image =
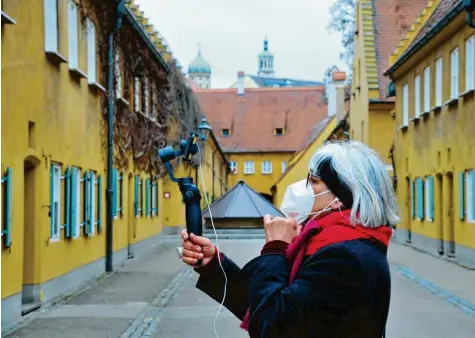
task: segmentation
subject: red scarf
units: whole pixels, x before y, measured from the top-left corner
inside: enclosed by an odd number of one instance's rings
[[[289,284],[290,286],[295,279],[296,275],[305,256],[311,256],[319,250],[327,246],[341,242],[360,239],[367,239],[377,241],[383,244],[387,247],[392,234],[392,229],[386,226],[382,226],[377,228],[365,228],[359,224],[352,226],[350,220],[350,210],[332,212],[317,220],[313,220],[306,224],[302,232],[292,242],[288,247],[286,253],[286,257],[292,265],[290,273]],[[248,310],[240,326],[247,331],[249,327],[250,317],[250,312]],[[316,231],[317,235],[312,237]]]

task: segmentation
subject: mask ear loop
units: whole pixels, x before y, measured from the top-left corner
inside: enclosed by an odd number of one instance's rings
[[[328,210],[326,209],[330,206],[335,202],[340,200],[337,198],[335,198],[335,199],[331,201],[328,205],[319,211],[315,213],[315,214],[311,219],[306,222],[307,223],[311,221],[316,217],[322,213],[322,212],[326,211],[330,211],[332,209],[328,209]]]

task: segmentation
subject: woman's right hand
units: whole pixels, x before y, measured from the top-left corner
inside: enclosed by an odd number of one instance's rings
[[[216,249],[212,243],[208,238],[203,237],[192,234],[189,236],[186,229],[181,232],[183,252],[182,253],[182,258],[183,262],[189,265],[194,266],[200,258],[202,260],[202,264],[200,267],[208,264],[212,260],[216,253]]]

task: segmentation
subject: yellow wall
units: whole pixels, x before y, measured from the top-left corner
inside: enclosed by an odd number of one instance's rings
[[[291,153],[232,153],[228,155],[229,161],[236,161],[237,165],[237,173],[233,174],[234,173],[229,174],[229,186],[232,187],[242,180],[258,193],[271,195],[271,188],[272,186],[282,174],[282,162],[288,162],[291,158],[293,154]],[[272,174],[262,174],[262,161],[272,161]],[[254,174],[244,174],[244,163],[247,161],[254,161]]]
[[[359,34],[355,36],[353,74],[351,104],[351,108],[349,116],[350,134],[351,139],[365,143],[372,149],[376,150],[385,163],[389,165],[390,161],[388,157],[394,136],[393,118],[391,116],[390,112],[394,105],[393,103],[375,103],[369,101],[379,99],[379,88],[375,47],[368,46],[374,46],[375,42],[373,28],[373,13],[371,0],[362,0],[357,3],[357,21]],[[361,4],[365,4],[364,8]],[[367,32],[372,34],[365,34]]]
[[[274,199],[274,203],[278,208],[282,202],[287,186],[298,181],[306,178],[308,173],[308,166],[311,159],[316,150],[327,140],[329,136],[336,126],[336,120],[333,118],[322,131],[318,137],[304,150],[299,153],[298,160],[294,161],[290,161],[292,166],[291,166],[275,185]]]
[[[475,33],[475,31],[464,24],[464,14],[462,13],[441,32],[398,69],[393,74],[397,90],[395,148],[396,168],[398,179],[398,201],[403,213],[399,227],[427,237],[448,242],[453,241],[460,245],[475,249],[475,225],[460,219],[459,212],[461,201],[459,194],[460,188],[459,174],[464,171],[475,168],[475,139],[472,134],[475,123],[475,107],[473,95],[462,96],[451,105],[445,104],[449,99],[450,91],[450,53],[455,47],[459,46],[459,93],[465,92],[465,39]],[[433,110],[416,121],[410,121],[414,116],[414,79],[417,74],[422,74],[425,67],[430,65],[431,69],[432,90],[430,107],[435,107],[435,61],[438,56],[443,56],[443,105],[440,110]],[[435,202],[434,221],[419,220],[411,215],[411,193],[410,184],[417,177],[434,176],[434,198]],[[409,82],[409,124],[407,129],[401,129],[402,121],[402,86]],[[420,82],[423,89],[423,75]],[[423,90],[420,99],[424,100]]]
[[[201,193],[202,198],[201,205],[204,210],[206,206],[205,191],[207,194],[209,203],[218,198],[226,192],[228,188],[227,177],[227,160],[220,153],[214,138],[210,134],[205,146],[201,149],[202,159],[202,172],[199,167],[195,168],[187,164],[181,163],[173,163],[175,177],[191,176],[194,182],[198,187]],[[164,226],[186,226],[185,213],[185,206],[182,200],[182,196],[177,183],[173,182],[166,176],[164,180],[163,192],[170,193],[170,198],[163,200],[164,210]],[[203,175],[204,184],[206,189],[203,189],[202,176]]]
[[[107,181],[104,130],[104,116],[100,98],[104,93],[88,85],[87,79],[74,76],[70,71],[68,63],[58,63],[45,56],[43,1],[5,1],[3,10],[16,20],[17,25],[2,26],[2,155],[1,172],[3,177],[7,168],[12,169],[12,245],[7,249],[2,243],[2,299],[21,292],[23,284],[40,284],[104,257],[106,239],[106,195]],[[95,193],[96,208],[100,197],[102,204],[100,218],[103,232],[99,232],[96,225],[94,235],[86,236],[81,227],[78,238],[65,239],[64,229],[60,230],[60,239],[54,242],[50,238],[50,167],[52,162],[60,164],[63,176],[67,167],[77,166],[82,175],[89,169],[102,178],[102,190]],[[158,216],[135,218],[133,214],[133,193],[129,194],[130,185],[128,179],[133,170],[133,166],[124,174],[123,195],[124,214],[114,221],[114,251],[126,248],[128,244],[137,242],[160,232],[162,225],[162,205],[159,198],[160,209]],[[68,48],[66,24],[66,7],[60,5],[60,52],[68,60]],[[61,197],[60,204],[61,224],[65,224],[65,184],[61,181]],[[86,59],[85,43],[80,42],[80,65],[82,72],[87,73],[86,64],[81,61]],[[82,222],[84,192],[81,184],[80,205]],[[140,172],[132,172],[140,175],[143,179],[150,176]],[[159,179],[157,192],[162,191],[162,183]],[[6,199],[2,192],[2,203]]]

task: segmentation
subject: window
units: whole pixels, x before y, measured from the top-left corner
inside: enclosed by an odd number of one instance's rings
[[[436,95],[436,100],[435,105],[439,108],[442,104],[442,89],[443,85],[442,82],[443,62],[442,58],[438,58],[436,62],[436,89],[435,87]]]
[[[466,187],[465,185],[466,196],[465,201],[466,199],[466,207],[465,209],[468,222],[475,223],[475,169],[470,170],[466,171],[465,176],[465,181]]]
[[[96,57],[97,59],[96,46],[96,31],[94,23],[88,18],[86,19],[87,35],[87,50],[88,72],[88,81],[91,85],[97,83],[97,76],[96,74],[97,70]]]
[[[457,99],[459,94],[459,48],[457,48],[452,51],[451,56],[451,78],[450,82],[451,86],[451,99]]]
[[[254,162],[252,161],[246,161],[244,164],[244,174],[254,174]]]
[[[402,102],[403,100],[402,105],[402,124],[403,126],[407,126],[408,125],[409,107],[409,91],[408,84],[403,85]]]
[[[80,184],[81,180],[80,175],[80,171],[77,167],[72,167],[71,176],[71,225],[70,223],[71,229],[71,237],[76,238],[79,236],[81,223],[80,204],[80,199],[81,191]]]
[[[113,212],[113,218],[117,218],[119,214],[121,218],[123,215],[123,174],[119,173],[117,169],[113,168],[112,170],[113,192],[112,202],[113,204],[112,208]]]
[[[229,136],[230,132],[229,134],[230,130],[228,129],[222,129],[222,135],[225,136]]]
[[[431,87],[431,71],[430,67],[426,67],[424,71],[424,112],[429,112],[431,107],[430,108],[431,100],[431,91],[430,93]]]
[[[5,247],[11,247],[11,232],[12,210],[12,169],[7,167],[5,175],[1,177],[2,190],[2,194],[0,199],[2,203],[1,209],[2,221],[1,231],[4,242]]]
[[[69,51],[69,67],[72,69],[79,69],[78,60],[79,51],[78,44],[79,35],[78,32],[78,6],[73,0],[69,0],[68,9],[68,29]]]
[[[51,230],[51,240],[60,240],[60,213],[61,181],[61,167],[56,164],[52,164],[51,169],[51,203],[50,208]]]
[[[416,204],[415,186],[414,182],[412,179],[410,182],[411,206],[411,218],[413,219],[415,218]]]
[[[283,135],[283,128],[276,128],[275,131],[276,135],[280,136]]]
[[[433,221],[434,217],[434,184],[433,177],[429,176],[425,178],[425,219],[428,221]]]
[[[144,77],[143,96],[143,113],[148,115],[149,113],[150,115],[149,106],[149,81],[148,77]]]
[[[44,8],[45,30],[45,51],[48,52],[59,53],[59,46],[58,11],[58,5],[57,0],[44,0]]]
[[[262,173],[265,174],[272,174],[272,162],[270,161],[263,161],[262,164]]]
[[[420,75],[417,75],[415,79],[415,96],[414,101],[415,107],[414,116],[415,118],[419,118],[420,117],[421,109],[421,99],[420,92],[421,88],[420,81]]]
[[[233,174],[237,174],[238,173],[237,162],[235,161],[230,161],[229,164],[230,170]]]
[[[157,115],[157,93],[156,86],[155,82],[152,82],[151,87],[151,98],[152,104],[151,117],[155,122]]]
[[[95,174],[94,172],[90,172],[88,184],[89,186],[90,196],[89,219],[88,218],[89,224],[89,229],[88,233],[89,235],[93,235],[95,231],[94,231],[97,218],[96,215],[96,205],[95,182],[96,184],[95,178]]]
[[[142,214],[143,212],[143,196],[142,181],[137,174],[135,177],[134,201],[134,205],[135,215],[138,219]]]
[[[156,216],[158,213],[158,200],[157,196],[158,190],[158,183],[157,181],[152,179],[151,192],[151,202],[152,208],[151,212],[152,216]]]
[[[122,80],[121,76],[120,59],[120,54],[119,50],[116,50],[115,57],[115,66],[116,86],[116,98],[119,99],[122,97]]]
[[[417,219],[422,220],[424,217],[424,190],[423,181],[421,178],[417,178],[416,181],[416,200],[417,204],[416,211]]]
[[[135,112],[139,112],[140,110],[140,104],[139,100],[140,94],[140,83],[139,78],[135,77],[134,80],[134,108]]]
[[[466,45],[466,64],[465,85],[465,89],[466,91],[475,89],[475,35],[472,35],[466,42],[465,47]]]
[[[286,171],[288,162],[286,161],[282,161],[282,173],[284,173]]]

